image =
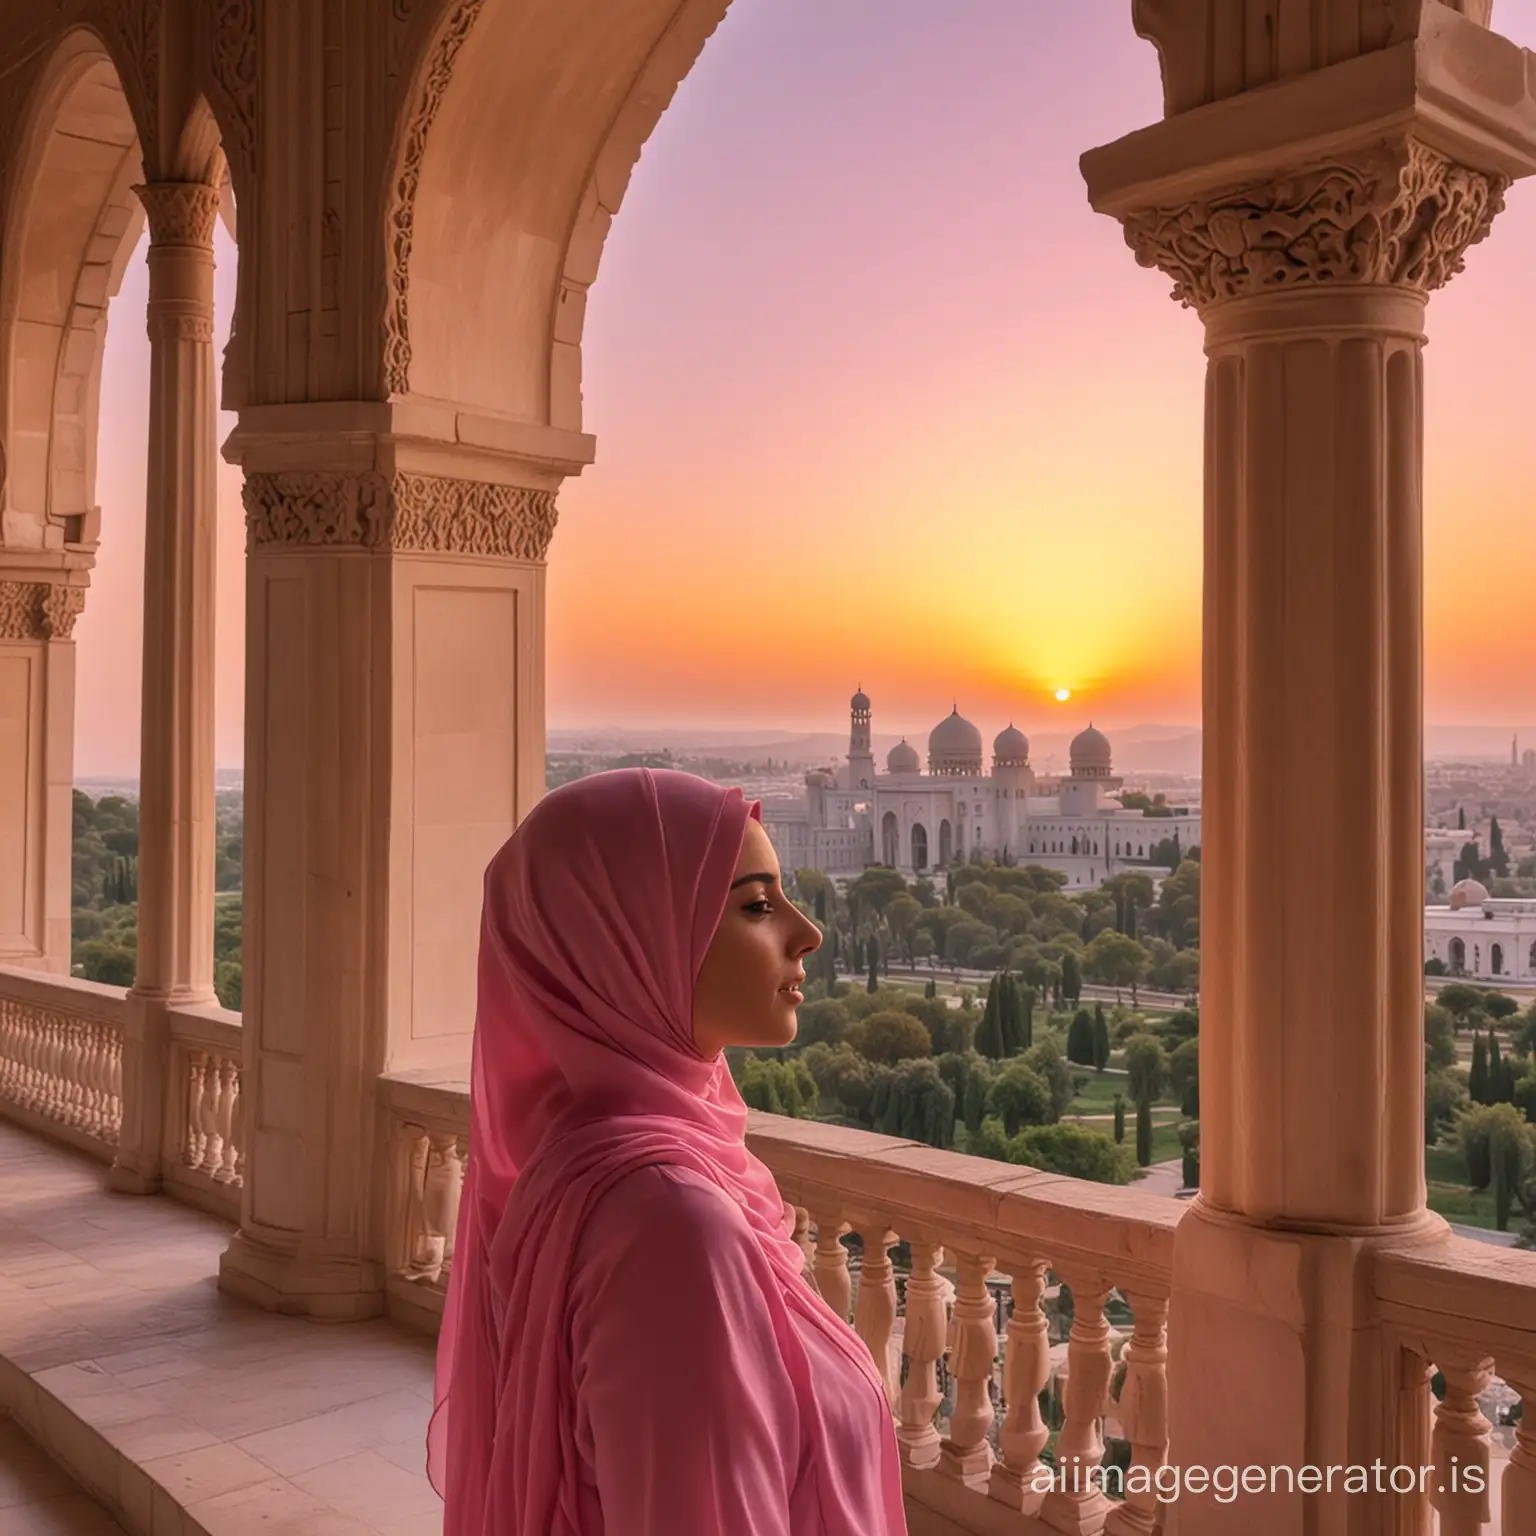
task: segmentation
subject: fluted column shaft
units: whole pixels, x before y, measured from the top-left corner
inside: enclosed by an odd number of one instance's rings
[[[161,1111],[167,1073],[167,1004],[213,1001],[214,777],[214,638],[217,402],[213,348],[213,234],[219,203],[217,189],[200,183],[161,182],[135,188],[146,210],[150,232],[148,324],[151,358],[144,576],[143,684],[140,797],[138,951],[125,1051],[125,1122],[115,1181],[127,1188],[154,1188],[159,1179]]]
[[[1202,1200],[1260,1223],[1371,1230],[1417,1218],[1424,1205],[1422,1142],[1422,364],[1424,292],[1414,289],[1346,284],[1241,298],[1207,311],[1202,954]]]

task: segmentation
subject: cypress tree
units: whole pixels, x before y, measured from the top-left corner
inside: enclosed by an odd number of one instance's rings
[[[1033,1042],[1033,1015],[1037,1001],[1037,995],[1034,988],[1021,988],[1021,1049],[1026,1050],[1031,1049]]]
[[[1125,1136],[1125,1100],[1124,1095],[1116,1093],[1113,1100],[1113,1113],[1114,1139],[1117,1144],[1123,1144]]]
[[[878,956],[878,949],[874,942],[870,941],[868,948],[868,971],[867,992],[872,993],[879,991]]]
[[[1458,807],[1458,830],[1466,830],[1466,816],[1464,807]]]
[[[1094,1012],[1093,1027],[1094,1066],[1096,1071],[1102,1072],[1108,1064],[1110,1053],[1110,1040],[1106,1017],[1101,1003],[1096,1003]]]
[[[1061,968],[1062,972],[1061,989],[1063,997],[1075,1007],[1081,996],[1082,979],[1080,966],[1076,956],[1071,950],[1062,955]]]
[[[1142,1098],[1137,1104],[1136,1123],[1136,1153],[1139,1166],[1144,1167],[1148,1166],[1151,1160],[1152,1132],[1152,1119],[1150,1102]]]
[[[1486,1046],[1480,1031],[1474,1031],[1474,1037],[1472,1059],[1469,1077],[1469,1095],[1472,1102],[1479,1104],[1487,1103],[1488,1081]]]
[[[1076,1065],[1093,1066],[1095,1052],[1093,1018],[1085,1009],[1079,1009],[1074,1016],[1068,1030],[1066,1044],[1066,1053],[1068,1061]]]
[[[1503,1102],[1504,1076],[1503,1066],[1498,1038],[1493,1028],[1489,1027],[1489,1048],[1487,1068],[1488,1103]]]
[[[983,1016],[975,1037],[975,1047],[981,1054],[994,1060],[1001,1060],[1004,1054],[1004,1043],[1001,1031],[1001,1007],[998,992],[998,978],[995,974],[989,985]]]
[[[1000,989],[1000,1017],[1004,1054],[1010,1057],[1017,1054],[1026,1047],[1022,995],[1018,981],[1011,973],[1003,972]]]

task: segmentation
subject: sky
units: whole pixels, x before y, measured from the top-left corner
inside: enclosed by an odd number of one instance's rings
[[[1060,7],[992,0],[737,0],[647,145],[611,234],[588,309],[584,351],[585,426],[598,437],[597,463],[563,489],[548,575],[548,716],[551,727],[841,728],[856,684],[873,696],[877,732],[924,733],[955,704],[989,733],[1011,719],[1027,730],[1199,723],[1202,358],[1199,320],[1170,301],[1164,275],[1137,267],[1117,224],[1088,209],[1077,156],[1162,116],[1155,53],[1131,31],[1128,0],[1086,0]],[[1536,450],[1525,361],[1536,352],[1536,189],[1522,183],[1463,274],[1431,300],[1426,368],[1426,719],[1447,726],[1536,723],[1536,641],[1527,582],[1536,565]],[[112,306],[104,371],[99,482],[103,538],[91,596],[78,627],[77,774],[133,773],[137,766],[145,388],[142,252]],[[238,473],[221,478],[217,760],[241,761],[243,582]],[[1536,0],[1497,0],[1495,26],[1536,47]],[[221,336],[233,301],[234,249],[220,232],[218,284]]]

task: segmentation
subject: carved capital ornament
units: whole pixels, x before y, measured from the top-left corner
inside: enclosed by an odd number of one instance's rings
[[[1306,286],[1369,284],[1432,292],[1461,270],[1466,249],[1486,237],[1502,205],[1508,179],[1462,167],[1416,140],[1334,160],[1263,184],[1235,189],[1177,207],[1148,209],[1125,219],[1125,236],[1140,265],[1159,268],[1175,281],[1172,296],[1183,305],[1201,310],[1225,301]]]

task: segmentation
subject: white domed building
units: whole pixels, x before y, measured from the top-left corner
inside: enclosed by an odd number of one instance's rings
[[[1424,962],[1439,961],[1445,975],[1466,977],[1486,984],[1502,981],[1536,982],[1536,899],[1492,898],[1484,885],[1473,878],[1455,882],[1444,905],[1426,905],[1424,927]]]
[[[1114,776],[1110,741],[1090,724],[1071,744],[1069,774],[1056,780],[1037,779],[1030,762],[1030,741],[1011,722],[994,739],[988,768],[982,731],[955,708],[928,735],[925,769],[917,748],[903,738],[888,752],[884,772],[876,770],[872,747],[872,703],[861,687],[850,702],[850,743],[846,768],[808,773],[804,815],[775,816],[766,827],[786,868],[817,868],[835,876],[853,876],[872,864],[891,865],[911,877],[940,870],[960,859],[977,857],[1015,864],[1038,864],[1065,872],[1069,890],[1094,887],[1121,868],[1147,868],[1156,847],[1175,837],[1183,851],[1200,844],[1200,812],[1178,808],[1174,816],[1151,818],[1124,809],[1110,796],[1123,782]]]

